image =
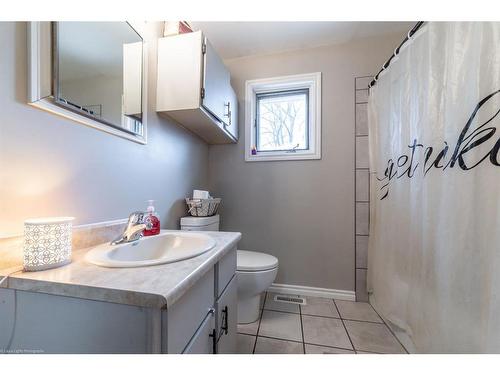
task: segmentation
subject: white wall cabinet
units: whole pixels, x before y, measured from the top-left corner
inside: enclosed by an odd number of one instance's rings
[[[32,350],[45,353],[170,353],[201,354],[234,353],[236,349],[237,310],[236,259],[236,246],[195,283],[182,297],[171,306],[165,309],[150,308],[39,293],[0,288],[0,352],[28,352]]]
[[[123,44],[123,106],[122,110],[124,115],[133,116],[139,119],[142,114],[142,71],[141,60],[143,52],[143,42],[137,42],[135,43],[127,43]]]
[[[168,116],[198,135],[210,144],[236,143],[238,139],[237,112],[237,98],[231,86],[229,72],[209,41],[205,38],[201,31],[160,38],[158,44],[157,106],[156,111],[162,116]]]

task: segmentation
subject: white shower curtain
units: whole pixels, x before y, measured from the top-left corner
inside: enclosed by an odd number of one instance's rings
[[[371,203],[368,277],[372,303],[386,319],[405,330],[419,353],[500,353],[500,72],[500,23],[430,23],[424,25],[402,49],[397,58],[382,74],[370,91],[369,104],[369,123],[371,183]]]

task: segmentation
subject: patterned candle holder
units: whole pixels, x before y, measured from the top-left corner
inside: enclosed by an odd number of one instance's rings
[[[37,271],[44,270],[61,266],[71,262],[72,242],[72,225],[73,217],[57,217],[53,218],[45,218],[29,219],[24,222],[24,271]]]

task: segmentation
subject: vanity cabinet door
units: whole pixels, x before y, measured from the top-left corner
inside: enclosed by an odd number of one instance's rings
[[[167,332],[166,348],[169,354],[175,354],[182,353],[194,336],[207,315],[209,311],[213,310],[214,304],[214,269],[212,268],[199,280],[176,302],[172,306],[167,308],[165,315],[166,316]]]
[[[215,321],[214,313],[210,312],[206,317],[201,325],[185,349],[183,354],[215,354],[216,346],[215,342],[216,338]]]
[[[220,297],[228,284],[236,272],[237,268],[237,251],[235,246],[218,262],[215,268],[216,270],[216,299]]]
[[[217,354],[230,354],[236,352],[237,338],[237,279],[235,274],[216,304],[217,318],[218,345]]]

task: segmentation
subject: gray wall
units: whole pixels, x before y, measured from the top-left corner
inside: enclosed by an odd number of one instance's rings
[[[239,120],[240,142],[236,145],[211,146],[209,153],[209,185],[213,195],[223,197],[222,220],[222,229],[229,231],[242,231],[241,249],[267,252],[279,257],[280,267],[276,282],[281,283],[347,290],[354,290],[355,268],[354,237],[354,77],[375,73],[402,39],[404,35],[391,35],[363,40],[352,43],[272,55],[242,58],[226,61],[232,75],[232,82],[239,99]],[[322,160],[313,161],[244,162],[244,85],[246,80],[293,74],[317,72],[322,71]]]
[[[154,111],[156,92],[156,41],[161,32],[160,23],[148,23],[146,36],[149,44],[148,145],[144,146],[62,118],[27,105],[26,100],[26,49],[26,23],[0,22],[0,43],[2,50],[0,57],[0,237],[21,232],[24,218],[40,216],[71,215],[76,217],[76,224],[96,222],[124,218],[133,210],[146,209],[146,199],[155,199],[163,228],[177,228],[178,218],[185,213],[183,198],[189,194],[193,188],[207,188],[207,170],[208,146],[199,139],[179,126],[158,117]]]

